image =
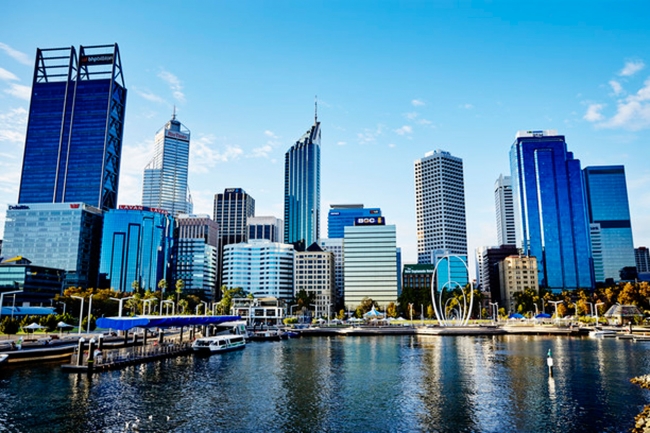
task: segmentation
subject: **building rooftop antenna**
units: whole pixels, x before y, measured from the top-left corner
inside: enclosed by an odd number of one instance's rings
[[[317,95],[315,95],[315,123],[317,123]]]
[[[173,109],[173,111],[172,120],[176,120],[176,108],[174,104]]]

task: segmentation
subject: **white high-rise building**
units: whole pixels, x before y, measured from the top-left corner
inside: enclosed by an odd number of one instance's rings
[[[333,238],[331,239],[327,238],[325,239],[320,239],[318,243],[323,250],[333,253],[334,257],[334,276],[336,288],[336,294],[338,302],[344,300],[344,274],[343,251],[343,238]]]
[[[175,216],[182,213],[187,214],[192,213],[192,204],[188,188],[188,171],[190,136],[190,131],[176,119],[175,113],[171,120],[155,134],[155,150],[154,157],[144,169],[142,205],[149,207],[162,209]]]
[[[497,231],[498,245],[516,245],[516,239],[515,216],[513,196],[512,183],[511,177],[501,174],[495,183],[494,191],[495,195],[495,205],[497,225]]]
[[[436,250],[446,249],[452,254],[467,256],[467,244],[463,168],[462,159],[451,155],[448,151],[437,150],[426,153],[424,158],[415,161],[416,224],[418,249],[418,264],[432,263],[432,253]]]

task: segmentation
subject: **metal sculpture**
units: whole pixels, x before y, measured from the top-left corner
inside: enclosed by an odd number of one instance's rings
[[[439,281],[438,274],[438,267],[443,261],[449,264],[452,257],[460,261],[465,266],[468,275],[469,273],[467,262],[457,255],[451,254],[444,254],[437,262],[434,268],[433,276],[431,284],[431,290],[433,309],[439,324],[442,326],[449,326],[454,324],[453,317],[456,316],[460,321],[459,326],[467,326],[473,306],[473,302],[474,292],[472,288],[467,289],[463,287],[457,282],[451,280],[451,272],[448,272],[449,279],[441,287],[437,303],[436,298],[436,286]],[[462,304],[459,302],[458,306],[452,309],[453,313],[448,316],[447,311],[447,303],[453,298],[448,298],[443,305],[443,297],[446,289],[453,290],[460,287],[462,295]],[[469,295],[465,292],[469,289]]]

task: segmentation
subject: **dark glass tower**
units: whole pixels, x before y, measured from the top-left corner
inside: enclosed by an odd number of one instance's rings
[[[518,133],[510,151],[511,173],[517,223],[517,235],[523,254],[537,258],[540,286],[556,290],[583,288],[594,288],[588,218],[580,163],[567,148],[564,136],[559,135],[554,131],[523,131]]]
[[[320,123],[315,117],[315,123],[285,154],[284,210],[284,242],[293,244],[299,249],[303,250],[318,240],[320,231],[320,144],[321,136]]]
[[[126,96],[118,45],[109,45],[80,47],[78,56],[75,48],[37,49],[18,203],[55,203],[82,202],[104,210],[116,208]]]
[[[591,230],[595,278],[596,282],[605,282],[608,278],[619,282],[621,269],[636,266],[627,190],[624,166],[595,166],[587,167],[583,170]]]

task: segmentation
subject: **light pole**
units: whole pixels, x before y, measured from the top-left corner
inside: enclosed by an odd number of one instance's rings
[[[82,300],[81,301],[81,306],[80,310],[79,319],[78,333],[80,336],[82,328],[83,309],[84,303],[84,299],[83,297],[75,296],[70,296],[73,298]]]
[[[2,307],[3,303],[4,295],[10,294],[14,294],[14,297],[16,293],[21,293],[24,291],[20,290],[18,291],[14,291],[1,293],[0,296],[0,318],[2,314]],[[13,313],[13,310],[12,311]]]
[[[588,301],[584,301],[585,304],[589,304],[590,306],[590,312],[593,317],[593,303]]]
[[[409,303],[410,319],[411,323],[411,327],[413,327],[413,303]]]
[[[87,333],[90,333],[91,312],[92,310],[92,299],[94,295],[95,294],[91,294],[89,297],[89,306],[87,324]]]
[[[201,301],[201,302],[204,306],[204,315],[208,316],[207,315],[208,307],[208,303],[205,301]]]
[[[171,304],[172,308],[172,315],[175,315],[175,306],[173,301],[171,300],[164,300],[163,303],[167,305],[165,305],[165,311],[167,316],[168,314],[168,305]]]
[[[122,307],[123,301],[134,298],[134,296],[129,296],[131,297],[117,298],[108,298],[119,302],[119,312],[118,317],[122,317]]]
[[[330,325],[330,321],[331,309],[332,303],[328,304],[327,317],[327,323],[329,327]]]
[[[314,306],[314,317],[315,319],[318,315],[318,308],[317,304],[309,304],[310,306]]]
[[[151,307],[150,303],[157,300],[158,299],[152,298],[148,298],[150,299],[145,299],[141,302],[143,302],[143,316],[145,313],[145,307],[147,307],[148,314],[151,314]]]
[[[557,305],[564,302],[565,301],[559,300],[561,301],[548,301],[548,303],[550,303],[554,304],[555,308],[555,315],[557,321],[559,318],[558,314]]]
[[[596,325],[597,327],[599,323],[598,314],[598,306],[600,305],[604,305],[604,303],[603,302],[599,302],[595,304],[596,320]]]
[[[498,302],[489,302],[489,304],[492,308],[492,316],[494,321],[497,322],[498,322]]]
[[[293,308],[299,306],[299,304],[293,304],[295,305],[291,305],[290,308],[290,315],[293,316]]]

